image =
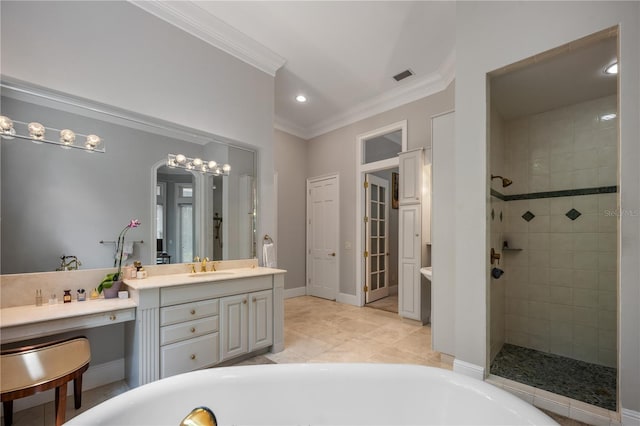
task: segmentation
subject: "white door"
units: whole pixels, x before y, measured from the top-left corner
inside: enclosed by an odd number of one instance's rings
[[[400,206],[399,213],[399,230],[400,234],[399,239],[399,264],[398,268],[399,272],[399,316],[417,320],[421,320],[421,313],[420,308],[421,304],[420,281],[421,247],[421,219],[420,214],[421,208],[419,204]]]
[[[388,296],[388,275],[389,264],[388,260],[389,214],[389,200],[388,181],[374,175],[366,174],[366,222],[365,241],[367,254],[366,259],[366,298],[365,303],[369,303],[384,297]]]
[[[307,182],[308,192],[307,213],[307,294],[332,300],[336,300],[339,282],[338,254],[339,232],[339,205],[338,201],[339,193],[338,175],[325,178],[311,179]]]

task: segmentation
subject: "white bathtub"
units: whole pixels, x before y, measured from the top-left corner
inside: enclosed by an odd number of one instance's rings
[[[69,425],[179,425],[182,419],[196,407],[205,406],[214,412],[219,425],[446,425],[529,425],[556,424],[552,419],[537,409],[514,396],[489,384],[442,369],[421,366],[382,364],[282,364],[218,368],[198,371],[171,377],[128,391],[89,410],[70,420]]]

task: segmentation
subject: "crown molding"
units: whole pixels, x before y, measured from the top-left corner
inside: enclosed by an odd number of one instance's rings
[[[172,2],[160,1],[128,0],[132,4],[149,13],[169,23],[252,66],[274,77],[276,72],[287,60],[213,15],[192,1],[176,1]]]
[[[383,93],[355,106],[342,113],[322,121],[306,130],[301,137],[307,140],[367,118],[445,90],[455,78],[455,51],[452,51],[437,71],[427,76]]]
[[[297,125],[280,117],[276,115],[274,118],[274,128],[302,139],[306,141],[309,139],[307,129]]]

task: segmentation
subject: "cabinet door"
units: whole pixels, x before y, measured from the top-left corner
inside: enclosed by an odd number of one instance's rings
[[[399,315],[405,317],[417,320],[421,320],[420,301],[420,270],[421,258],[421,208],[419,204],[414,205],[401,206],[399,210],[399,265],[398,269],[399,277]]]
[[[267,291],[257,292],[249,294],[250,301],[249,320],[249,352],[272,345],[273,341],[273,300],[272,289]]]
[[[221,313],[220,318],[221,357],[222,361],[244,354],[248,352],[248,294],[242,294],[240,295],[225,297],[220,300]]]
[[[399,153],[399,169],[400,175],[398,193],[398,200],[400,205],[407,204],[416,204],[421,202],[422,182],[423,149]]]

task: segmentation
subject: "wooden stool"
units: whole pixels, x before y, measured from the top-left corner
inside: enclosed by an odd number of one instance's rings
[[[88,369],[91,356],[89,341],[85,336],[70,339],[2,351],[0,358],[0,374],[2,378],[0,385],[1,394],[4,410],[5,426],[11,426],[13,418],[13,400],[32,395],[39,392],[55,388],[55,404],[56,426],[62,425],[65,420],[67,385],[69,381],[74,380],[74,400],[76,409],[81,407],[82,375]]]

